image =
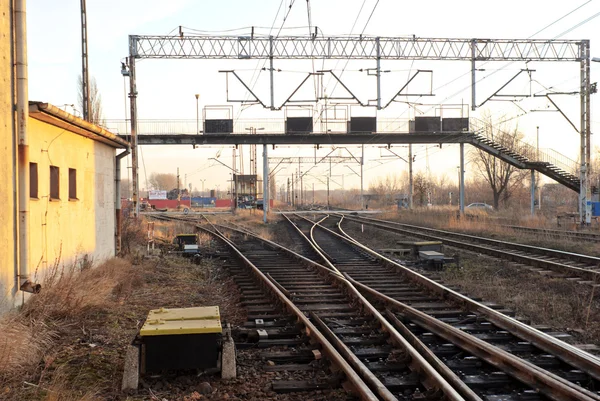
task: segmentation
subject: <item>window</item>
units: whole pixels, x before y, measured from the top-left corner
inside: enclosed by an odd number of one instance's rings
[[[37,199],[38,197],[38,167],[37,163],[30,163],[30,172],[29,170],[30,178],[30,198],[34,198]]]
[[[77,190],[76,173],[76,169],[69,168],[69,200],[77,200]]]
[[[54,166],[50,166],[50,199],[53,200],[59,200],[60,198],[59,194],[60,180],[59,171],[59,167]]]

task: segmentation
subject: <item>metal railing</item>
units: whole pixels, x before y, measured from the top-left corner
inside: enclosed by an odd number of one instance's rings
[[[171,134],[184,135],[196,135],[198,126],[201,135],[203,130],[203,121],[184,119],[143,119],[138,121],[138,135],[167,135]],[[266,118],[264,119],[242,119],[234,120],[233,129],[233,134],[251,134],[255,129],[257,134],[285,134],[285,119]],[[348,134],[348,120],[327,120],[315,119],[313,123],[313,133],[322,134]],[[389,133],[409,133],[409,119],[377,119],[376,132]],[[130,121],[113,119],[103,121],[103,127],[116,134],[127,136],[130,132]]]
[[[504,131],[500,130],[496,127],[490,128],[489,124],[481,120],[474,118],[470,118],[470,129],[474,134],[478,134],[494,142],[498,145],[503,146],[516,153],[526,158],[531,162],[540,162],[547,163],[558,168],[563,171],[577,176],[579,170],[577,162],[562,154],[552,149],[542,148],[544,149],[538,149],[534,146],[524,141],[511,136],[510,140],[506,144],[499,138],[504,134],[508,134]],[[494,135],[494,133],[500,133],[500,135]]]

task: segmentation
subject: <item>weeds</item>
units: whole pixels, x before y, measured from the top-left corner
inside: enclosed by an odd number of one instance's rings
[[[121,255],[129,255],[136,246],[141,246],[145,245],[147,241],[147,232],[141,220],[131,216],[125,217],[122,222],[121,239]]]

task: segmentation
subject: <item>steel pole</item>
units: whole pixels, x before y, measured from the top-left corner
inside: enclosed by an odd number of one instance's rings
[[[81,12],[82,56],[82,97],[83,119],[89,122],[97,123],[97,121],[93,121],[93,119],[90,95],[88,62],[88,51],[87,18],[86,0],[81,0]]]
[[[583,61],[584,65],[585,81],[585,108],[582,120],[584,120],[585,128],[582,132],[585,132],[586,144],[586,175],[585,179],[586,183],[586,211],[585,216],[587,225],[591,224],[592,211],[591,198],[591,186],[590,177],[592,172],[591,157],[591,125],[590,94],[591,90],[590,63],[590,44],[589,40],[582,41],[582,46],[585,53]]]
[[[541,196],[540,179],[540,175],[538,171],[536,179],[536,187],[538,195],[538,209],[541,209]],[[536,143],[537,155],[537,159],[538,163],[540,161],[539,150],[539,126],[537,126],[536,129]]]
[[[381,56],[380,39],[379,37],[375,38],[375,39],[377,54],[376,78],[377,80],[377,110],[381,110]]]
[[[580,72],[580,125],[580,182],[579,205],[579,209],[580,221],[583,226],[587,221],[587,191],[588,189],[587,175],[586,128],[586,118],[585,114],[586,108],[586,101],[587,81],[585,55],[586,51],[582,47],[581,51]]]
[[[476,49],[477,43],[474,38],[471,42],[471,81],[472,79],[471,88],[471,93],[472,101],[471,99],[472,104],[471,108],[474,112],[477,108],[476,103]]]
[[[275,110],[274,101],[274,76],[273,55],[273,36],[269,36],[269,43],[270,49],[269,49],[270,71],[270,104],[271,102],[270,108],[271,110]]]
[[[535,216],[535,187],[536,183],[535,174],[535,170],[532,169],[531,172],[531,206],[530,204],[531,210],[531,217]]]
[[[267,221],[267,217],[269,206],[269,179],[268,156],[268,151],[267,144],[263,144],[263,220],[266,225]]]
[[[132,46],[132,40],[130,36],[130,53],[129,60],[130,94],[129,92],[130,104],[131,136],[132,177],[133,214],[136,218],[139,214],[139,188],[138,161],[137,128],[137,96],[136,81],[134,49]]]
[[[364,193],[364,166],[364,144],[362,144],[361,149],[362,147],[361,164],[361,170],[360,174],[361,186],[361,210],[365,210]]]
[[[197,126],[196,133],[198,136],[199,132],[199,94],[195,94],[197,109],[197,116],[196,121],[197,119]]]
[[[413,176],[413,163],[412,144],[409,144],[408,147],[409,157],[408,155],[409,173],[409,209],[413,210],[413,193],[414,189]]]
[[[460,168],[459,199],[460,205],[459,209],[461,215],[464,214],[464,207],[465,209],[464,200],[464,194],[465,190],[464,185],[464,172],[465,174],[464,165],[464,143],[460,143]]]

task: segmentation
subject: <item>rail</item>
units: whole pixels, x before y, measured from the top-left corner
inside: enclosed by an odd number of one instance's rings
[[[300,323],[306,328],[306,334],[321,345],[324,352],[337,367],[343,372],[362,400],[377,401],[377,397],[369,388],[359,375],[316,327],[292,301],[280,290],[278,286],[263,273],[247,258],[239,250],[234,243],[228,239],[205,217],[204,218],[213,226],[214,232],[198,225],[196,227],[218,238],[227,244],[230,248],[245,265],[250,268],[254,274],[279,300],[285,307],[289,311],[295,315]]]
[[[344,277],[363,292],[372,296],[394,309],[399,310],[407,317],[414,321],[417,321],[432,332],[467,350],[492,365],[503,370],[520,381],[529,384],[553,400],[599,400],[597,395],[535,365],[461,331],[408,305],[393,299],[366,285],[344,273]],[[476,311],[498,326],[503,327],[495,321],[501,319],[489,319],[484,310],[492,311],[491,315],[498,315],[506,319],[514,320],[494,310],[469,299],[393,261],[365,246],[344,232],[341,227],[341,223],[345,217],[343,216],[337,226],[342,234],[336,233],[320,224],[324,220],[320,220],[316,223],[304,217],[300,218],[313,225],[311,231],[317,226],[340,239],[380,260],[384,263],[397,266],[427,281],[421,281],[429,288],[436,286],[435,292],[444,294],[454,301],[452,294],[458,294],[461,298],[465,298],[473,304],[479,306]],[[389,320],[396,325],[400,322],[386,314]],[[464,304],[464,300],[460,300],[459,304]],[[514,321],[524,326],[529,327],[519,322]]]
[[[361,247],[382,260],[424,287],[430,289],[435,293],[442,294],[449,299],[465,306],[470,310],[480,314],[499,327],[517,334],[521,338],[534,344],[540,348],[555,355],[566,362],[586,372],[597,380],[600,380],[600,359],[588,353],[562,341],[556,339],[549,335],[467,297],[436,282],[360,244]],[[346,220],[352,220],[346,216]]]

